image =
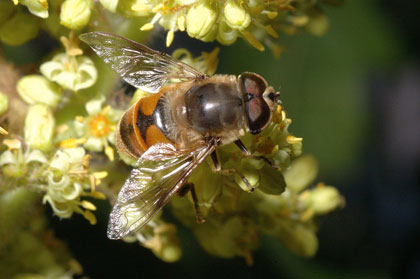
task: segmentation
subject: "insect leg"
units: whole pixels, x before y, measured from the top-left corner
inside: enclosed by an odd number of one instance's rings
[[[206,221],[203,217],[200,210],[198,203],[198,201],[194,185],[193,183],[186,183],[178,190],[177,195],[178,195],[182,197],[186,195],[189,191],[191,194],[192,198],[196,215],[197,221],[199,223],[203,223]]]
[[[244,175],[238,170],[234,168],[222,170],[221,167],[221,165],[218,158],[216,150],[211,153],[211,156],[215,170],[218,173],[222,175],[229,175],[238,174],[242,180],[251,192],[252,192],[256,189],[255,188],[251,186],[251,185]]]
[[[214,166],[216,171],[221,171],[221,164],[220,164],[216,150],[214,150],[211,154],[211,156],[213,163]]]
[[[276,165],[270,160],[268,159],[264,156],[260,156],[252,155],[250,151],[247,148],[241,141],[239,138],[238,140],[234,141],[234,142],[242,152],[245,156],[255,159],[259,160],[263,160],[266,163],[272,167],[276,169],[279,169],[280,167]]]

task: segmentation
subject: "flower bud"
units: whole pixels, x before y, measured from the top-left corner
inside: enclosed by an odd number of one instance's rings
[[[297,193],[301,192],[303,190],[307,187],[311,185],[315,179],[318,172],[318,164],[314,157],[310,155],[306,155],[296,159],[292,163],[290,167],[283,172],[285,179],[287,187],[293,191]]]
[[[246,8],[235,0],[230,0],[226,2],[224,9],[224,15],[226,19],[226,23],[233,29],[242,30],[246,28],[250,25],[251,21],[251,17]]]
[[[249,183],[250,184],[249,186],[245,183],[243,178],[239,175],[235,173],[235,179],[236,183],[240,186],[241,189],[249,193],[251,189],[248,187],[250,186],[254,188],[258,187],[260,179],[260,176],[258,171],[257,170],[247,169],[242,170],[241,168],[240,172]]]
[[[42,151],[47,151],[51,148],[52,144],[52,140],[55,124],[55,120],[53,115],[50,109],[46,105],[42,104],[37,104],[30,106],[25,120],[24,131],[24,136],[25,140],[29,145],[32,149],[38,149]]]
[[[3,24],[0,28],[0,40],[5,43],[13,46],[20,45],[36,37],[39,31],[39,26],[36,18],[29,14],[22,12],[18,11],[14,16]]]
[[[261,177],[260,184],[258,189],[262,191],[267,194],[274,195],[279,195],[283,193],[286,187],[285,179],[280,171],[270,166],[266,165],[265,164],[261,171]]]
[[[217,23],[218,13],[214,5],[213,1],[201,1],[188,10],[186,18],[186,26],[187,32],[189,36],[195,38],[205,41],[209,41],[214,40],[217,30]]]
[[[1,92],[0,93],[0,115],[1,115],[7,111],[8,109],[8,96],[5,94]]]
[[[47,18],[49,14],[48,13],[48,4],[47,0],[20,0],[19,2],[23,5],[28,7],[28,10],[33,14],[39,17],[43,18]]]
[[[174,262],[178,261],[181,257],[182,255],[182,251],[180,246],[178,245],[169,244],[165,244],[159,254],[159,258],[164,261],[167,262]]]
[[[60,23],[66,27],[72,30],[77,30],[81,29],[87,25],[90,19],[91,13],[91,4],[92,4],[91,0],[67,0],[61,5]]]
[[[338,207],[343,204],[344,201],[342,196],[341,196],[336,188],[328,186],[321,185],[310,191],[310,195],[303,201],[307,203],[309,207],[314,210],[315,214],[326,214],[332,211]]]
[[[58,104],[61,96],[61,88],[54,83],[51,82],[42,76],[38,75],[29,75],[20,79],[17,84],[17,90],[22,99],[29,104],[33,104],[40,103],[45,104],[49,106],[54,107]]]

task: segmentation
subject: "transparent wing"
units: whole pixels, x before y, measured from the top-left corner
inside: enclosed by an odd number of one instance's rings
[[[172,79],[181,81],[204,78],[207,75],[190,66],[166,54],[158,52],[138,43],[116,35],[100,32],[91,32],[80,35],[79,38],[86,43],[127,82],[133,86],[152,93],[158,92],[160,88]]]
[[[129,234],[139,230],[151,220],[155,215],[183,185],[192,172],[215,148],[213,143],[203,144],[203,145],[196,149],[179,151],[175,149],[173,145],[169,144],[157,144],[148,149],[141,157],[138,162],[138,166],[134,168],[122,188],[110,216],[107,234],[109,239],[119,239]]]

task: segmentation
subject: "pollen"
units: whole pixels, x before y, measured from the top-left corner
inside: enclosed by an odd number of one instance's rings
[[[97,137],[101,137],[105,136],[111,132],[111,129],[110,124],[108,119],[101,114],[97,114],[99,115],[94,116],[90,123],[90,130],[91,134]]]
[[[254,47],[260,51],[264,51],[265,48],[264,47],[249,31],[244,31],[246,32],[242,32],[243,37]]]
[[[82,144],[86,142],[86,138],[81,138],[77,139],[75,138],[72,138],[64,140],[60,142],[59,142],[58,146],[65,149],[68,148],[74,148],[78,146],[80,144]]]
[[[142,31],[148,31],[152,29],[153,29],[154,25],[151,23],[147,23],[143,25],[140,29]]]
[[[303,138],[296,137],[289,135],[286,137],[286,141],[290,144],[294,144],[300,142],[302,142]]]

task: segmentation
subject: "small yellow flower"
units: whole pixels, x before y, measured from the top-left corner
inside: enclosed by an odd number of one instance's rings
[[[106,117],[102,114],[98,114],[94,116],[93,116],[89,124],[90,128],[90,132],[93,136],[97,137],[101,137],[106,136],[111,132],[110,123]]]
[[[74,123],[76,132],[80,139],[83,139],[83,145],[88,151],[100,152],[104,151],[107,156],[111,161],[114,160],[114,149],[108,144],[114,144],[116,126],[122,114],[122,111],[113,109],[109,106],[102,108],[102,105],[106,98],[102,97],[100,98],[89,101],[86,105],[86,109],[88,113],[88,117],[77,117]]]
[[[64,88],[76,91],[91,87],[96,82],[97,76],[97,70],[92,60],[86,56],[76,56],[82,53],[80,49],[79,49],[70,42],[66,42],[65,44],[70,44],[66,46],[66,53],[61,53],[54,56],[53,59],[42,64],[40,68],[41,73],[50,80],[57,83]]]
[[[96,211],[96,206],[91,202],[80,198],[87,196],[103,199],[105,198],[103,194],[95,191],[95,183],[90,181],[92,176],[94,179],[94,174],[89,173],[89,165],[87,162],[91,156],[85,154],[85,150],[80,147],[57,151],[50,162],[48,170],[43,173],[46,178],[46,188],[42,188],[45,192],[43,199],[43,203],[49,203],[56,215],[62,218],[70,218],[74,212],[83,215],[92,225],[96,224],[96,218],[91,211]],[[101,182],[98,179],[97,184]],[[105,177],[103,175],[99,177]]]

